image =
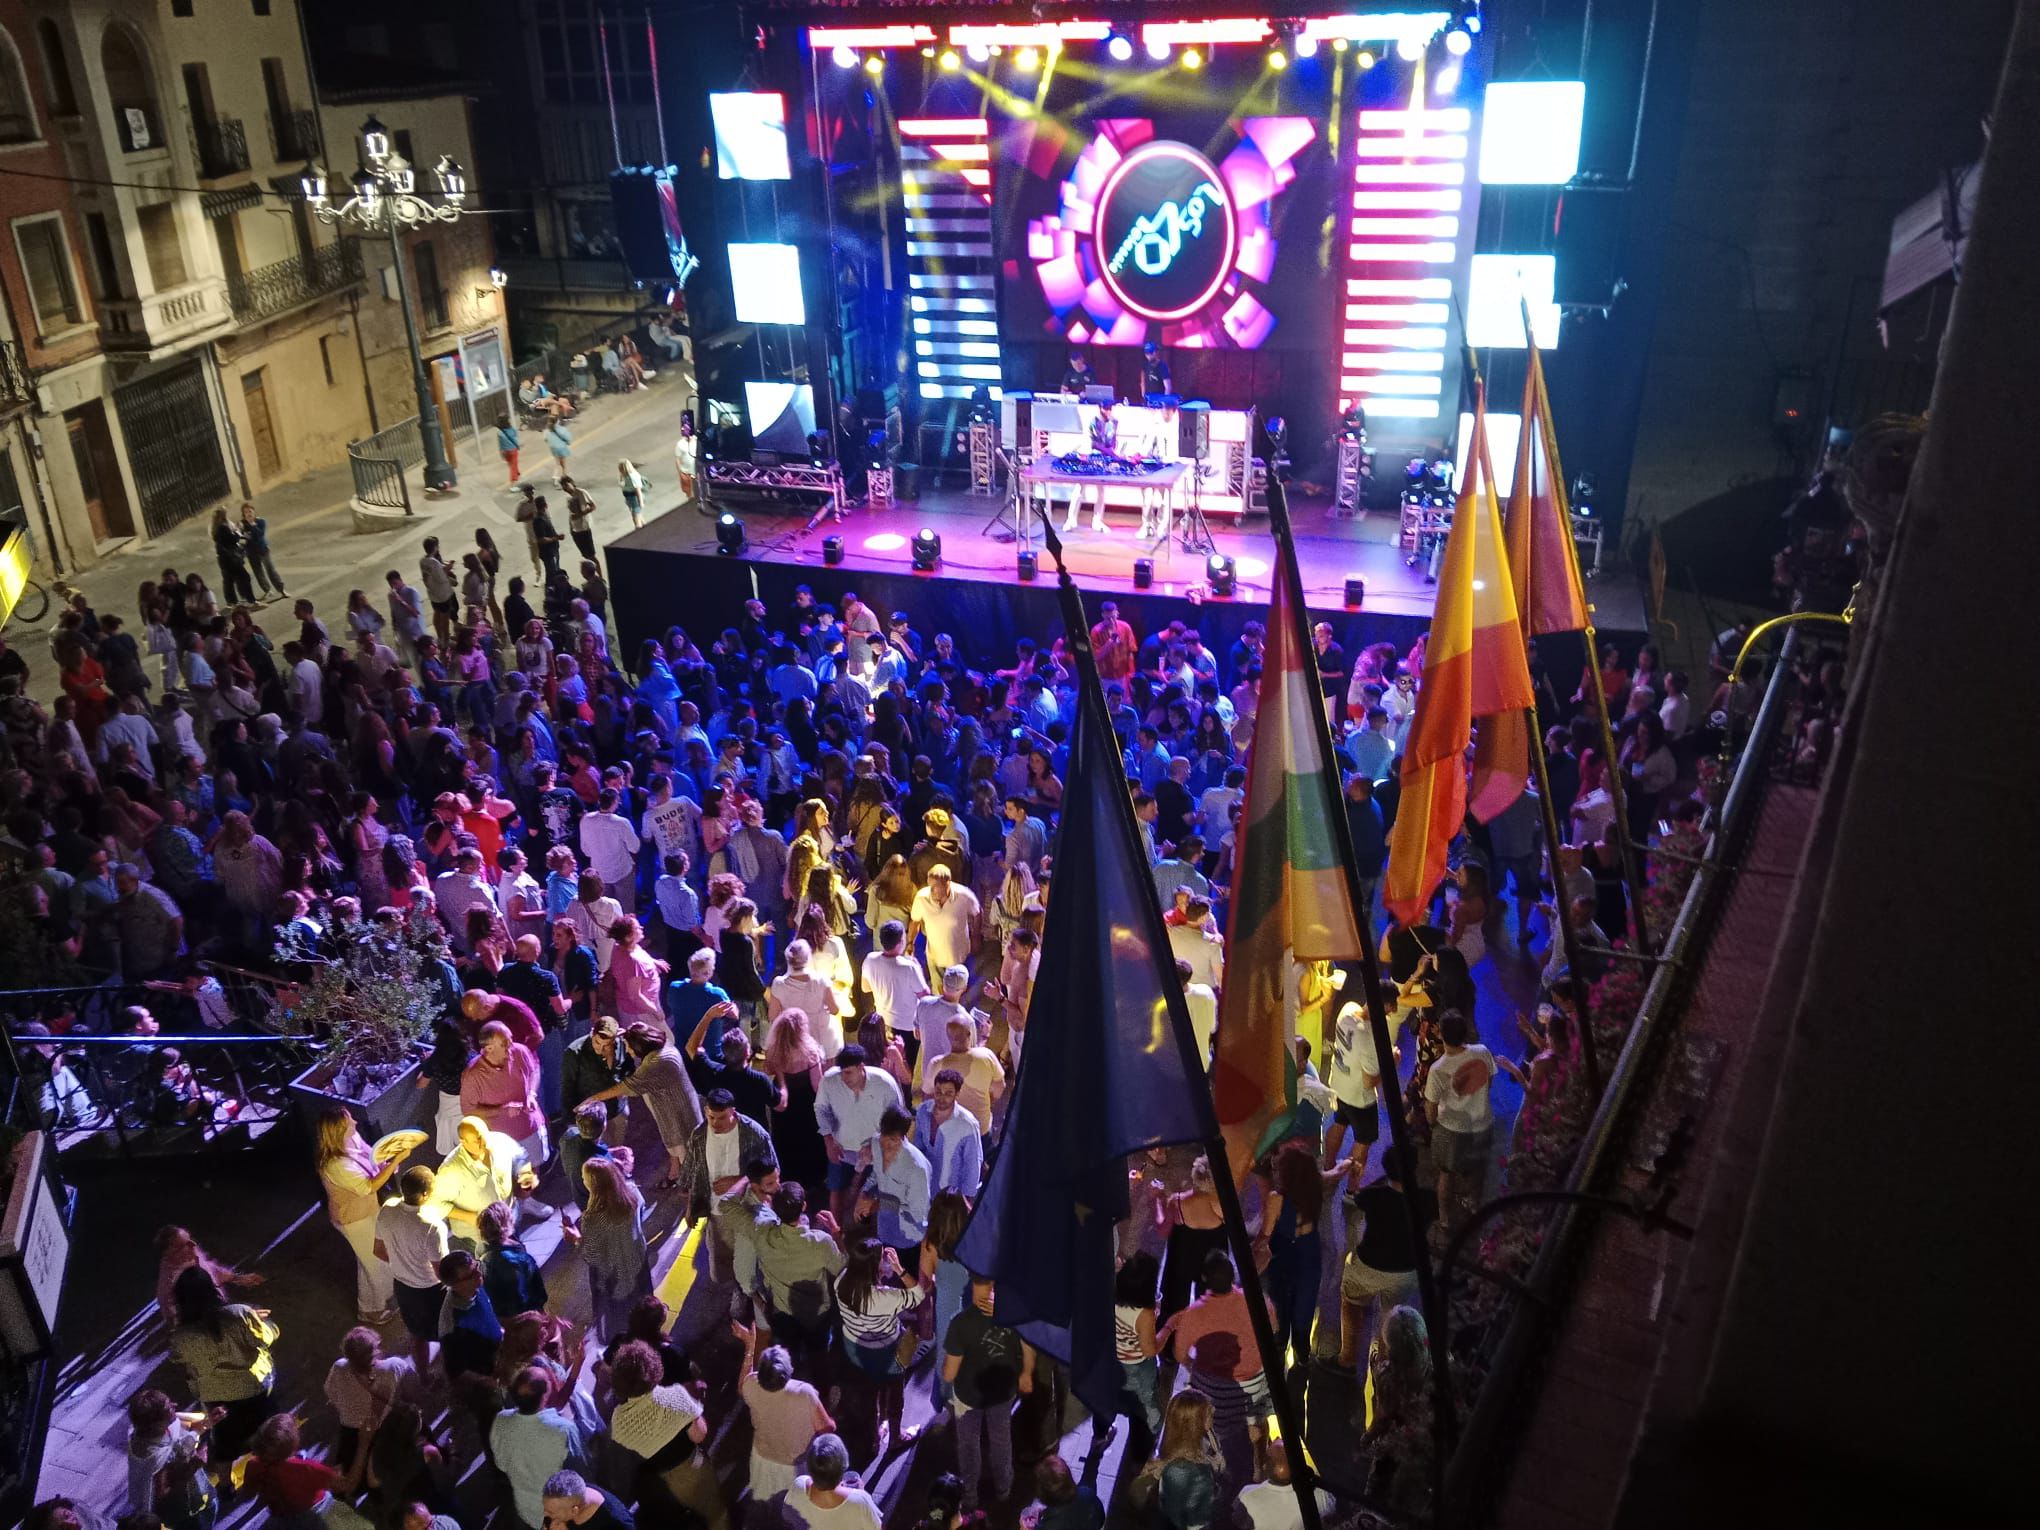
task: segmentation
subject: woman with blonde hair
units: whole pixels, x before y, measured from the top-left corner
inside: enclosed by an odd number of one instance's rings
[[[769,1127],[785,1182],[819,1185],[826,1176],[827,1156],[813,1105],[828,1061],[803,1008],[784,1008],[771,1025],[759,1065],[778,1088],[778,1098]]]
[[[1218,1454],[1212,1435],[1213,1410],[1208,1398],[1187,1389],[1171,1398],[1165,1411],[1161,1444],[1155,1458],[1141,1469],[1142,1483],[1151,1483],[1159,1522],[1173,1530],[1206,1530],[1213,1522],[1219,1487]]]
[[[1166,1233],[1165,1262],[1158,1319],[1163,1323],[1190,1304],[1192,1290],[1210,1253],[1228,1247],[1223,1211],[1208,1158],[1201,1155],[1192,1163],[1189,1188],[1172,1195],[1154,1197],[1154,1216],[1157,1229]]]
[[[642,528],[643,523],[642,514],[644,494],[649,490],[649,483],[629,459],[625,459],[618,462],[618,480],[620,495],[634,529]]]
[[[912,905],[917,889],[904,855],[892,854],[886,858],[881,869],[872,882],[867,895],[866,920],[869,930],[879,930],[890,920],[910,926]]]
[[[357,1260],[357,1317],[366,1324],[388,1322],[394,1309],[391,1267],[375,1254],[375,1225],[380,1206],[379,1191],[397,1169],[396,1157],[380,1163],[357,1129],[353,1115],[344,1105],[330,1105],[320,1112],[317,1125],[315,1161],[326,1196],[329,1220],[347,1241]]]
[[[623,1334],[633,1304],[653,1293],[649,1259],[643,1228],[643,1197],[613,1158],[593,1157],[581,1170],[589,1201],[580,1220],[564,1227],[569,1240],[579,1245],[587,1271],[593,1314],[590,1328],[599,1335]]]

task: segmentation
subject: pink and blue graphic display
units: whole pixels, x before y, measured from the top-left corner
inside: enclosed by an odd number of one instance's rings
[[[1099,119],[1071,164],[1066,162],[1069,145],[1053,125],[1016,124],[1002,170],[1020,182],[1013,194],[1045,210],[1026,214],[1023,259],[1004,262],[1008,296],[1011,312],[1035,338],[1061,337],[1074,344],[1255,349],[1268,344],[1283,324],[1280,237],[1299,166],[1318,141],[1318,124],[1301,116],[1243,118],[1221,134],[1221,153],[1159,134],[1152,118]]]

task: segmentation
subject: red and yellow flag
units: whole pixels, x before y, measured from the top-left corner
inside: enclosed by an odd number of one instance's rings
[[[1530,343],[1517,462],[1504,533],[1517,604],[1528,636],[1584,630],[1588,615],[1540,355],[1533,338]]]
[[[1335,815],[1344,809],[1328,769],[1324,701],[1311,684],[1303,653],[1303,600],[1293,581],[1291,557],[1277,557],[1248,780],[1236,841],[1225,982],[1211,1077],[1214,1104],[1236,1178],[1242,1179],[1285,1127],[1296,1098],[1294,1050],[1294,963],[1361,959],[1363,935],[1340,859]]]
[[[1444,872],[1449,841],[1461,830],[1469,805],[1466,757],[1474,719],[1521,712],[1533,704],[1524,635],[1502,537],[1500,511],[1487,463],[1484,398],[1477,404],[1472,444],[1442,562],[1422,681],[1403,761],[1400,804],[1391,836],[1383,902],[1404,924],[1419,922]],[[1523,791],[1528,754],[1519,746],[1520,762],[1496,761],[1477,778],[1473,810],[1484,819],[1503,809]]]

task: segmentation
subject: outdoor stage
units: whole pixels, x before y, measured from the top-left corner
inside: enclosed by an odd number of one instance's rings
[[[734,557],[718,554],[713,517],[683,505],[605,549],[616,619],[627,657],[641,640],[677,623],[702,647],[739,618],[745,599],[762,599],[775,623],[803,582],[827,603],[851,588],[877,610],[905,609],[924,636],[948,630],[974,661],[1007,657],[1019,636],[1045,639],[1061,632],[1053,564],[1036,536],[1041,572],[1032,584],[1018,580],[1015,543],[984,529],[1001,502],[953,490],[930,490],[917,502],[882,511],[852,510],[847,519],[807,531],[807,509],[733,503],[748,532],[747,551]],[[1238,591],[1230,598],[1208,595],[1203,558],[1173,542],[1151,553],[1133,511],[1112,511],[1107,536],[1091,532],[1088,508],[1064,546],[1068,565],[1090,608],[1109,595],[1141,634],[1177,617],[1198,628],[1207,645],[1229,643],[1244,622],[1264,615],[1273,547],[1264,517],[1253,517],[1241,528],[1212,527],[1217,549],[1235,559]],[[1301,575],[1310,609],[1332,622],[1349,653],[1369,641],[1391,640],[1404,647],[1429,625],[1436,589],[1403,562],[1395,512],[1375,512],[1362,522],[1329,521],[1323,501],[1299,500],[1292,510]],[[1631,575],[1611,568],[1587,586],[1603,632],[1640,635],[1646,623],[1640,587]],[[942,563],[930,574],[912,569],[911,539],[925,525],[942,539]],[[1154,586],[1136,591],[1132,564],[1141,556],[1154,559]],[[823,540],[831,534],[843,537],[845,560],[834,568],[823,564]],[[1365,581],[1365,602],[1357,609],[1344,605],[1345,581],[1356,576]]]

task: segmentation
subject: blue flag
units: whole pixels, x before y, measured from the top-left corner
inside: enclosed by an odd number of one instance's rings
[[[1029,1005],[1021,1067],[994,1166],[957,1251],[960,1263],[996,1282],[996,1316],[1040,1349],[1070,1363],[1074,1393],[1097,1415],[1111,1416],[1124,1384],[1114,1345],[1115,1226],[1129,1211],[1127,1155],[1146,1147],[1212,1139],[1217,1127],[1152,875],[1138,837],[1122,762],[1087,647],[1079,647],[1079,695],[1038,976]]]

